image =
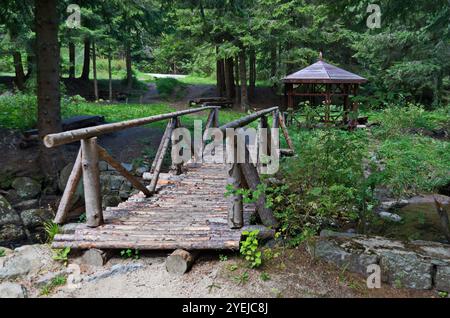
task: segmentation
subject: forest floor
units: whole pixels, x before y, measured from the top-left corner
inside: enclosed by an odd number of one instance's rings
[[[334,266],[312,258],[305,248],[300,248],[283,250],[278,257],[266,262],[261,269],[256,270],[247,268],[241,258],[235,254],[228,254],[219,258],[217,254],[202,254],[190,271],[182,276],[173,276],[166,272],[165,265],[166,254],[159,252],[144,253],[138,260],[125,260],[118,257],[111,259],[104,268],[90,269],[82,268],[82,274],[91,277],[97,277],[88,282],[82,282],[77,289],[70,289],[66,287],[61,287],[48,297],[80,297],[84,298],[125,297],[133,298],[142,297],[221,297],[240,298],[263,297],[274,298],[278,297],[287,298],[341,298],[358,297],[369,298],[387,297],[391,298],[400,297],[437,297],[437,292],[398,289],[385,285],[380,289],[367,289],[365,277],[346,272]],[[107,269],[114,265],[122,269],[115,272]]]

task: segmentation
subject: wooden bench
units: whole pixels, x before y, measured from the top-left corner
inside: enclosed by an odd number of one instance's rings
[[[233,106],[233,101],[230,100],[226,98],[220,97],[210,97],[208,98],[197,98],[189,101],[189,107],[200,106],[219,106],[227,108],[232,108]]]

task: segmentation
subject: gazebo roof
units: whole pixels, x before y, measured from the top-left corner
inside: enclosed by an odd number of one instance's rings
[[[287,76],[283,80],[284,83],[290,83],[294,84],[301,83],[350,83],[359,84],[367,82],[367,79],[360,76],[337,67],[333,65],[327,63],[321,60],[301,70]]]

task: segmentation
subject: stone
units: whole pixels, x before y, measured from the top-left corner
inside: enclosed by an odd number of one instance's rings
[[[115,207],[119,205],[122,201],[122,200],[118,194],[108,194],[103,196],[102,203],[103,207]]]
[[[436,271],[435,282],[435,286],[437,290],[442,291],[450,292],[450,266],[437,266]]]
[[[122,185],[125,181],[125,178],[121,176],[112,175],[109,179],[109,186],[110,190],[114,191],[118,191]]]
[[[148,172],[150,168],[147,166],[141,166],[143,167],[138,167],[135,171],[136,175],[142,177],[144,173]]]
[[[433,288],[433,265],[428,261],[424,259],[414,252],[397,250],[385,250],[381,252],[381,262],[380,262],[382,274],[382,280],[395,286],[401,288],[421,289],[425,290]]]
[[[384,211],[382,211],[378,213],[379,217],[386,220],[393,222],[401,222],[402,220],[401,216],[400,216],[397,214]]]
[[[351,237],[355,237],[356,234],[355,233],[345,232],[337,232],[329,230],[322,230],[320,233],[320,237],[346,237],[350,238]]]
[[[35,282],[35,286],[39,288],[41,288],[49,284],[57,277],[62,276],[66,276],[67,272],[66,270],[60,270],[62,271],[50,272],[46,273],[38,278]]]
[[[314,255],[329,262],[331,262],[352,272],[356,272],[362,274],[367,274],[367,266],[379,263],[379,257],[374,254],[364,254],[365,248],[356,244],[347,244],[350,242],[344,242],[340,243],[337,239],[320,239],[315,243]]]
[[[12,184],[12,187],[16,190],[18,195],[23,199],[31,199],[35,198],[40,194],[41,190],[41,184],[35,180],[32,179],[28,177],[19,177],[14,180]]]
[[[138,270],[144,268],[144,265],[139,263],[132,263],[128,264],[117,264],[112,266],[109,270],[102,272],[94,274],[83,279],[83,281],[88,282],[97,281],[101,279],[104,279],[112,276],[124,274]]]
[[[119,190],[119,195],[121,199],[127,199],[130,195],[133,189],[131,184],[129,181],[125,181],[121,186]]]
[[[0,281],[7,279],[14,279],[20,277],[38,274],[44,267],[47,271],[53,264],[53,254],[49,246],[45,245],[26,245],[15,249],[13,254],[7,257],[0,269]]]
[[[67,183],[73,168],[74,164],[75,163],[70,163],[67,165],[60,171],[58,181],[58,189],[62,192],[64,192]],[[72,201],[74,203],[83,197],[84,193],[83,192],[83,181],[81,177],[79,184],[78,182],[77,188]]]
[[[99,161],[99,170],[102,171],[107,171],[108,169],[108,164],[104,161]]]
[[[16,283],[6,282],[0,284],[0,298],[27,298],[27,292],[24,286],[21,285]]]
[[[55,217],[54,216],[49,210],[45,209],[32,209],[21,212],[20,215],[21,217],[24,225],[28,228],[33,228],[41,226],[46,222],[51,220]]]
[[[5,244],[9,243],[20,242],[26,238],[26,234],[23,227],[21,220],[19,216],[6,199],[0,194],[0,243]]]
[[[407,205],[408,205],[409,201],[405,199],[403,199],[399,200],[385,201],[381,203],[380,208],[384,210],[390,210],[398,208],[401,208]]]
[[[39,207],[39,201],[36,199],[30,199],[32,200],[28,200],[22,201],[18,203],[13,206],[15,210],[22,211],[31,209],[35,209]]]

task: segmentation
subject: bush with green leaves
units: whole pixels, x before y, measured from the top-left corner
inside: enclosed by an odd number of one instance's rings
[[[174,93],[177,94],[181,93],[185,88],[185,84],[181,82],[174,78],[160,78],[156,79],[156,85],[159,95],[163,98],[167,98],[171,97]]]
[[[259,249],[259,243],[257,237],[259,233],[259,230],[255,230],[250,232],[248,231],[243,231],[242,234],[245,239],[240,242],[240,252],[243,257],[248,261],[250,268],[255,268],[261,266],[262,262],[262,253]]]

